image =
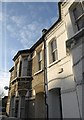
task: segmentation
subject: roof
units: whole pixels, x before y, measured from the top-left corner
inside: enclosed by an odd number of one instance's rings
[[[36,47],[44,41],[45,40],[41,37],[30,49],[31,51],[35,50]]]
[[[11,72],[14,70],[14,66],[8,71]]]
[[[16,55],[14,56],[13,61],[15,61],[19,55],[26,53],[31,53],[38,45],[42,43],[43,40],[42,37],[29,49],[27,49],[18,51]]]
[[[24,49],[26,50],[22,50],[18,51],[16,55],[14,56],[13,61],[15,61],[19,55],[26,53],[30,53],[30,49]]]

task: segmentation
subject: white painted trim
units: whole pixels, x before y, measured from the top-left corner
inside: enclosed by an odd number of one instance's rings
[[[34,75],[36,75],[44,71],[43,70],[43,69],[40,70],[34,73]]]
[[[60,60],[57,60],[48,65],[48,69],[49,68],[55,64],[58,64],[56,63],[60,62]]]

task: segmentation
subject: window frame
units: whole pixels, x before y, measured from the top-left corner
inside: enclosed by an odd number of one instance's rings
[[[84,16],[84,13],[83,13],[78,16],[76,16],[77,12],[77,5],[73,10],[74,20],[75,18],[75,23],[77,26],[78,31],[79,30],[83,28],[80,28],[79,23]],[[82,7],[82,5],[80,6]],[[75,12],[76,10],[76,14]],[[82,9],[83,9],[84,8],[82,8]]]
[[[58,60],[58,53],[57,50],[58,52],[57,47],[57,42],[55,36],[49,43],[49,64],[51,64],[56,61]],[[53,43],[54,42],[56,43]]]
[[[84,3],[81,2],[79,3],[74,3],[69,9],[70,14],[72,23],[73,25],[74,31],[75,33],[83,28],[84,27],[80,24],[82,24],[82,19],[84,19],[84,13],[82,12],[84,9],[82,4]],[[77,6],[79,6],[80,9],[81,7],[80,11],[81,10],[79,15],[77,9],[78,7]],[[74,25],[75,25],[75,26],[74,27]],[[80,25],[81,25],[81,26],[80,26]]]
[[[28,56],[26,56],[21,59],[23,59],[22,62],[22,71],[21,76],[28,76]],[[25,67],[25,65],[26,65],[26,66]],[[25,73],[25,71],[26,71],[26,72]]]
[[[42,50],[41,50],[37,53],[38,57],[38,71],[42,70]]]
[[[16,72],[16,77],[19,77],[19,62],[17,62],[15,66],[16,66],[16,71],[15,74]]]

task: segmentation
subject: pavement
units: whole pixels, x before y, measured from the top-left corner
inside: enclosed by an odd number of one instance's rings
[[[21,119],[13,117],[9,117],[2,115],[4,116],[0,115],[0,120],[21,120]]]

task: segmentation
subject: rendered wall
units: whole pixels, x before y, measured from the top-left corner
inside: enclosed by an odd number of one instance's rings
[[[62,20],[49,32],[50,33],[46,35],[46,41],[47,49],[46,47],[47,55],[47,76],[48,88],[49,92],[50,90],[55,88],[59,88],[61,89],[61,93],[62,109],[63,118],[79,118],[80,116],[78,103],[76,89],[76,84],[74,79],[73,68],[72,55],[68,53],[67,52],[66,45],[66,41],[71,37],[74,35],[73,27],[72,26],[72,22],[70,17],[69,8],[73,3],[74,2],[68,2],[61,6],[62,18]],[[50,41],[55,37],[56,38],[57,44],[58,60],[54,62],[51,64],[49,64],[49,55],[50,57],[49,45]],[[54,106],[53,108],[50,108],[50,112],[49,112],[52,117],[53,117],[53,113],[55,117],[55,114],[51,111],[55,111],[55,110]],[[51,98],[48,98],[51,104],[52,104]],[[53,95],[53,100],[55,96]],[[61,70],[62,67],[62,72]]]

